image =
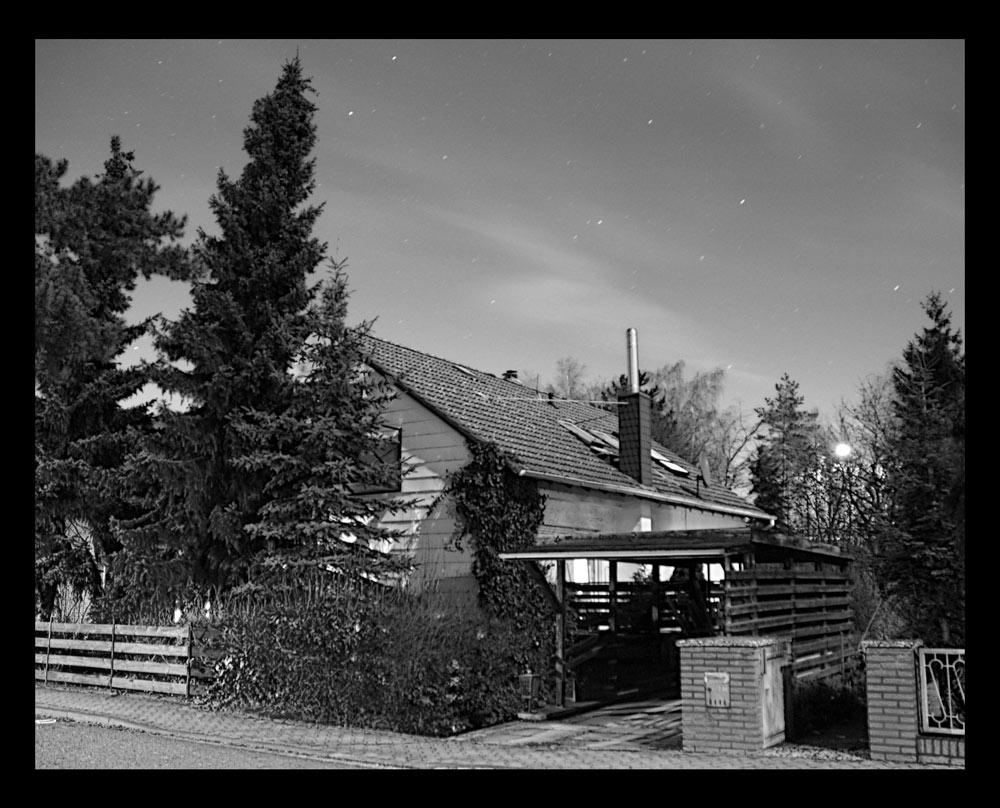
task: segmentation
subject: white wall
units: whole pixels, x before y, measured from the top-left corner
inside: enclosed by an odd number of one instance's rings
[[[544,524],[548,531],[568,534],[613,533],[724,528],[737,528],[746,526],[742,517],[697,510],[633,497],[625,497],[598,491],[577,489],[555,483],[541,483],[542,491],[546,497],[546,508]],[[590,580],[587,561],[582,559],[567,561],[567,579],[574,582],[586,582]],[[619,580],[629,580],[638,567],[633,564],[620,563],[618,569]],[[607,564],[601,562],[600,580],[607,580]]]
[[[447,548],[456,532],[455,521],[443,496],[447,475],[472,460],[464,436],[405,393],[400,393],[384,411],[383,422],[387,428],[400,429],[404,474],[401,493],[382,496],[403,500],[407,505],[406,510],[385,516],[380,523],[382,527],[403,532],[404,536],[397,544],[396,550],[409,552],[419,568],[412,581],[419,585],[429,580],[442,580],[444,589],[466,589],[475,582],[470,573],[471,556],[467,548],[461,552]]]

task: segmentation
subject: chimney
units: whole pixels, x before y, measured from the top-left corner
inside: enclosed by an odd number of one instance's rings
[[[644,485],[652,485],[651,434],[651,400],[648,395],[639,391],[639,380],[636,329],[630,327],[627,332],[628,378],[629,392],[619,395],[619,452],[620,470]]]

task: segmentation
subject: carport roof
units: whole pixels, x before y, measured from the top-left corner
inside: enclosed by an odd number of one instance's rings
[[[720,529],[577,535],[540,535],[533,546],[520,551],[500,553],[500,558],[508,560],[602,559],[640,563],[720,560],[752,553],[757,562],[809,561],[845,564],[853,560],[834,546],[809,542],[798,537],[746,528],[733,530]]]

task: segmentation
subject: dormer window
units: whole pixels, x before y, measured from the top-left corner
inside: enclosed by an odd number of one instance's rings
[[[568,421],[559,420],[560,424],[586,444],[595,454],[607,458],[617,465],[619,460],[620,446],[619,438],[614,434],[595,429],[589,430]],[[652,458],[662,467],[674,474],[683,477],[689,477],[691,472],[682,466],[668,458],[656,449],[651,449],[650,453]]]

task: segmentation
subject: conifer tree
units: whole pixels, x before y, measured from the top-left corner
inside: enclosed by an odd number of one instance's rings
[[[905,346],[902,363],[893,370],[895,426],[890,444],[889,489],[894,500],[893,521],[888,528],[887,545],[881,564],[881,576],[889,593],[906,602],[911,632],[929,644],[964,644],[965,598],[965,364],[961,333],[952,329],[950,313],[938,293],[931,293],[922,306],[932,323]]]
[[[377,430],[379,394],[372,382],[359,371],[361,330],[345,326],[347,286],[338,264],[318,295],[309,280],[325,258],[326,246],[311,234],[323,206],[305,204],[314,188],[315,109],[308,95],[314,92],[297,58],[286,64],[274,91],[255,102],[243,141],[249,161],[235,182],[221,170],[211,205],[220,233],[212,236],[200,231],[196,252],[207,274],[192,286],[192,307],[159,330],[156,343],[163,356],[156,375],[160,387],[186,401],[183,411],[162,411],[162,426],[135,467],[135,480],[152,487],[141,499],[144,516],[121,526],[133,552],[153,561],[161,590],[193,584],[221,589],[244,581],[253,562],[263,554],[279,554],[283,564],[294,550],[326,563],[336,555],[345,567],[353,559],[382,559],[365,552],[368,538],[380,536],[373,519],[376,506],[357,494],[376,474],[391,475],[390,467],[360,462],[382,446]],[[295,377],[293,369],[305,366],[309,373]]]
[[[755,410],[763,428],[751,466],[752,493],[756,494],[754,502],[757,506],[776,517],[775,527],[784,531],[811,533],[814,526],[808,522],[813,513],[807,498],[811,484],[810,477],[823,453],[817,412],[804,410],[804,399],[798,392],[799,385],[785,373],[775,388],[775,398],[765,398],[765,406]]]
[[[44,155],[35,155],[35,497],[36,595],[42,615],[49,614],[59,584],[70,583],[78,590],[95,588],[95,555],[103,562],[118,547],[109,528],[110,519],[128,511],[119,493],[124,460],[138,433],[150,425],[144,406],[125,408],[118,404],[142,388],[149,378],[141,367],[119,368],[116,361],[125,349],[148,329],[148,322],[130,326],[125,318],[138,277],[149,278],[155,274],[183,280],[193,272],[186,250],[179,243],[185,221],[169,212],[153,214],[150,207],[158,186],[133,166],[134,153],[122,151],[119,137],[113,137],[104,174],[94,179],[83,177],[67,188],[60,184],[69,166],[65,160],[54,163]]]

